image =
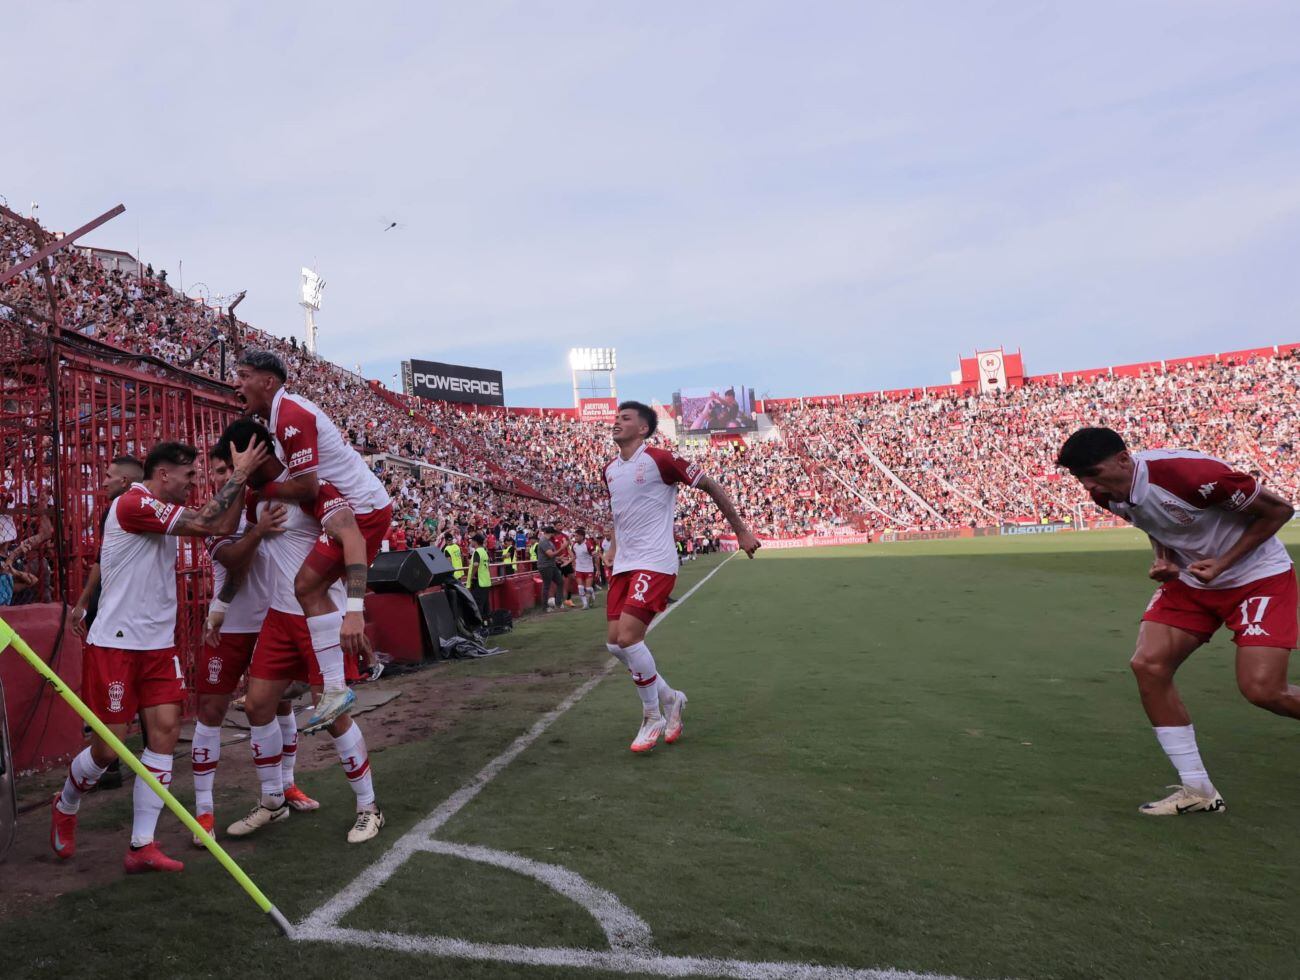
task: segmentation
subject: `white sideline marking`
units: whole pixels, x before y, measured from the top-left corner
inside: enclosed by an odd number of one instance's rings
[[[551,711],[544,715],[526,732],[515,740],[499,755],[488,763],[468,782],[394,843],[390,850],[349,884],[305,919],[298,928],[309,931],[337,925],[340,920],[386,882],[422,843],[429,838],[468,803],[508,765],[539,738],[560,717],[570,709],[603,680],[619,661],[611,658],[602,670],[580,686]],[[649,625],[648,633],[664,621],[734,557],[734,552]]]
[[[395,842],[387,853],[297,926],[290,937],[296,941],[318,941],[442,957],[543,967],[563,967],[669,977],[719,977],[740,980],[961,980],[952,976],[891,969],[864,969],[793,962],[759,962],[730,959],[663,955],[654,949],[650,927],[615,896],[567,868],[484,847],[434,840],[432,835],[465,806],[508,765],[609,674],[618,661],[612,659],[600,672],[575,690],[424,819]],[[445,937],[407,935],[383,931],[343,928],[337,923],[389,879],[413,854],[431,852],[494,865],[534,878],[583,907],[596,919],[610,943],[610,951],[560,947],[540,947],[472,942]],[[657,627],[738,553],[724,560],[651,624],[647,633]]]

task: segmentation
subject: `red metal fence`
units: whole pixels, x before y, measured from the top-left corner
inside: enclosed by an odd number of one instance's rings
[[[76,334],[44,330],[0,309],[0,443],[4,505],[0,510],[5,536],[21,540],[49,528],[49,538],[35,550],[28,565],[41,571],[38,601],[75,602],[97,555],[100,522],[107,503],[101,488],[110,461],[121,454],[143,458],[158,441],[179,440],[206,450],[240,409],[229,387],[147,356],[130,353]],[[200,642],[200,627],[211,592],[207,558],[200,539],[182,538],[178,566],[178,643],[190,671]],[[200,455],[200,495],[209,494],[206,452]]]

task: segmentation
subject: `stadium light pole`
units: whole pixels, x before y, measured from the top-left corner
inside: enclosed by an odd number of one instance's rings
[[[611,347],[603,348],[584,347],[570,349],[569,354],[575,408],[580,408],[582,399],[580,375],[605,374],[604,384],[599,386],[594,383],[588,383],[587,388],[592,389],[599,387],[602,392],[608,391],[608,397],[617,398],[615,379],[616,359],[616,349]]]
[[[313,314],[320,311],[322,294],[325,282],[315,271],[306,267],[301,268],[301,296],[300,303],[305,313],[305,338],[307,349],[314,357],[317,353],[317,330]]]

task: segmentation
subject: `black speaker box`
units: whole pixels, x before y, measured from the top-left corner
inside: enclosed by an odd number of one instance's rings
[[[435,585],[444,584],[454,579],[454,569],[444,552],[434,546],[413,550],[380,553],[370,568],[368,576],[368,587],[378,593],[399,593],[416,594]]]
[[[458,635],[457,625],[449,603],[447,594],[441,591],[425,592],[418,596],[424,626],[431,654],[434,659],[442,659],[441,639],[450,638]]]

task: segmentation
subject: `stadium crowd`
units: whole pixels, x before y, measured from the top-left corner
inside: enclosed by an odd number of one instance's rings
[[[1081,424],[1106,424],[1124,432],[1137,447],[1182,446],[1201,449],[1258,474],[1290,496],[1300,487],[1293,451],[1300,425],[1289,408],[1300,394],[1300,360],[1288,356],[1254,358],[1062,384],[1033,383],[998,394],[887,399],[813,400],[770,412],[777,438],[675,447],[731,488],[743,516],[761,536],[1079,520],[1086,502],[1073,484],[1061,481],[1052,459],[1063,438]],[[488,411],[412,399],[387,391],[289,341],[239,323],[232,338],[230,318],[174,290],[164,273],[147,268],[140,277],[104,267],[86,252],[66,250],[51,265],[63,325],[120,347],[184,366],[215,376],[221,368],[216,340],[277,352],[288,368],[291,388],[318,403],[382,475],[396,501],[394,542],[410,546],[437,542],[448,530],[458,537],[546,523],[603,530],[609,523],[600,468],[613,452],[606,427],[536,410]],[[0,317],[49,309],[43,279],[34,268],[0,290]],[[681,496],[679,526],[682,536],[702,545],[727,529],[704,497]],[[34,249],[31,231],[7,219],[0,220],[0,258],[12,265]]]

